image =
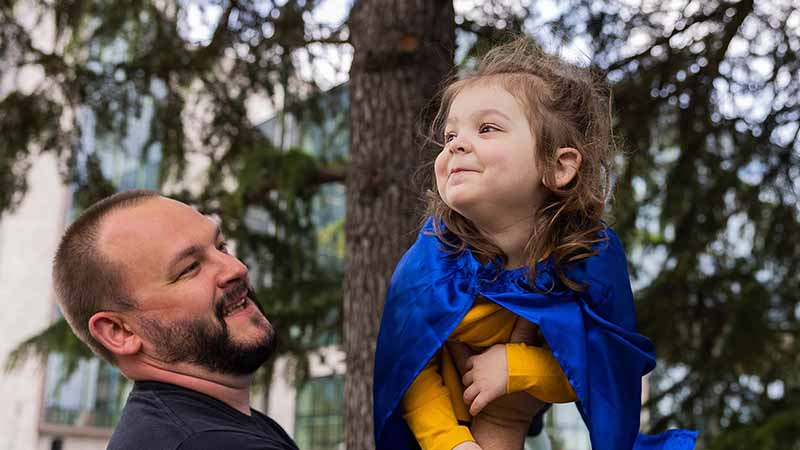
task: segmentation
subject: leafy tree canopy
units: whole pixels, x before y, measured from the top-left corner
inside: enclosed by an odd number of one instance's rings
[[[222,226],[227,237],[238,243],[237,254],[253,267],[253,281],[290,351],[300,352],[338,336],[342,252],[328,251],[334,260],[320,258],[314,205],[328,200],[323,185],[343,181],[345,154],[338,148],[299,149],[285,134],[285,122],[318,123],[325,114],[327,130],[334,138],[346,139],[345,113],[331,114],[331,106],[317,94],[343,72],[336,60],[324,57],[334,46],[346,58],[347,28],[340,23],[329,24],[317,15],[315,1],[164,2],[160,1],[101,2],[77,0],[61,2],[13,1],[0,4],[0,61],[4,91],[0,101],[0,126],[5,132],[0,144],[0,211],[14,210],[27,190],[26,176],[32,160],[45,151],[57,155],[65,180],[73,186],[76,211],[122,187],[136,186],[103,169],[109,153],[121,152],[145,165],[157,161],[157,186],[173,196],[196,205],[201,211],[223,217]],[[81,347],[53,337],[65,330],[63,320],[21,346],[11,361],[37,350],[57,349],[76,359],[89,354]],[[258,128],[248,116],[266,109],[285,112]],[[330,79],[315,73],[323,59]],[[337,144],[321,138],[317,145]]]
[[[655,432],[674,425],[701,429],[705,448],[796,448],[800,438],[800,369],[797,356],[800,339],[800,247],[792,241],[799,234],[800,134],[800,5],[797,0],[637,2],[566,0],[556,3],[492,1],[463,6],[456,18],[459,29],[458,62],[469,65],[472,57],[513,30],[525,30],[579,63],[591,61],[613,88],[616,129],[626,154],[620,161],[610,219],[630,251],[641,327],[654,341],[663,367],[651,377],[650,421]],[[321,23],[316,1],[178,3],[155,1],[92,2],[76,0],[63,2],[6,2],[0,5],[0,69],[4,75],[0,100],[0,210],[13,209],[23,197],[29,162],[41,152],[55,153],[84,206],[108,192],[96,156],[80,144],[87,133],[122,140],[133,118],[151,110],[147,138],[137,157],[158,155],[161,183],[180,197],[225,218],[225,232],[239,243],[238,251],[260,268],[260,291],[287,334],[283,342],[307,348],[339,325],[340,270],[321,262],[311,204],[325,185],[343,180],[347,159],[332,149],[280,151],[281,136],[266,136],[247,119],[254,97],[313,121],[325,115],[323,102],[298,103],[302,99],[315,99],[321,88],[307,68],[334,48],[349,53],[347,25]],[[216,11],[207,39],[191,39],[187,24],[191,9]],[[196,158],[208,163],[196,189],[177,188]],[[267,231],[246,220],[264,213],[275,226]],[[18,79],[39,79],[33,86]]]

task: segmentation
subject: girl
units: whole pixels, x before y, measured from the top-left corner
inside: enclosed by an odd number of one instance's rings
[[[642,376],[655,367],[651,342],[635,332],[635,315],[625,256],[617,236],[601,221],[609,191],[613,144],[608,96],[589,72],[547,54],[529,39],[521,38],[489,51],[473,74],[446,87],[431,135],[442,146],[434,164],[436,190],[429,193],[428,218],[416,242],[399,263],[390,284],[377,345],[374,387],[375,436],[377,449],[415,448],[417,443],[425,450],[520,448],[534,410],[546,403],[576,401],[589,431],[593,450],[665,449],[694,449],[695,433],[677,429],[656,437],[638,435]],[[465,346],[478,354],[461,363]]]

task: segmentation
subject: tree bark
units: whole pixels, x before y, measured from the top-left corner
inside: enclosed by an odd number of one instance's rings
[[[372,409],[372,381],[375,344],[387,286],[396,263],[414,239],[423,207],[421,194],[429,185],[414,185],[413,176],[422,163],[432,161],[435,150],[425,146],[420,133],[429,122],[432,108],[424,108],[434,99],[442,82],[452,69],[455,29],[453,6],[451,0],[371,0],[356,2],[350,15],[350,27],[354,53],[350,76],[350,155],[351,161],[347,181],[346,251],[347,258],[344,285],[344,328],[347,374],[345,385],[345,437],[347,450],[374,449]]]

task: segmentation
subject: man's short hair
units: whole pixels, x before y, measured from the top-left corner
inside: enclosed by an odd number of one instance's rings
[[[127,287],[124,282],[121,268],[118,263],[111,261],[99,250],[97,245],[99,229],[103,219],[111,212],[137,205],[146,200],[161,196],[157,192],[146,190],[129,190],[112,195],[94,204],[81,214],[68,228],[62,238],[55,256],[53,267],[53,278],[57,301],[65,318],[75,333],[91,350],[111,363],[117,362],[115,356],[89,333],[89,319],[97,312],[106,310],[125,311],[135,307],[135,301],[127,295]]]

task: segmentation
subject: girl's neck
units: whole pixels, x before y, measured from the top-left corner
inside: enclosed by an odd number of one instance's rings
[[[528,242],[533,224],[533,216],[511,219],[501,223],[487,224],[486,225],[476,224],[480,231],[501,249],[508,259],[504,268],[507,269],[515,269],[523,266],[527,264],[527,259],[525,253],[525,249]]]

